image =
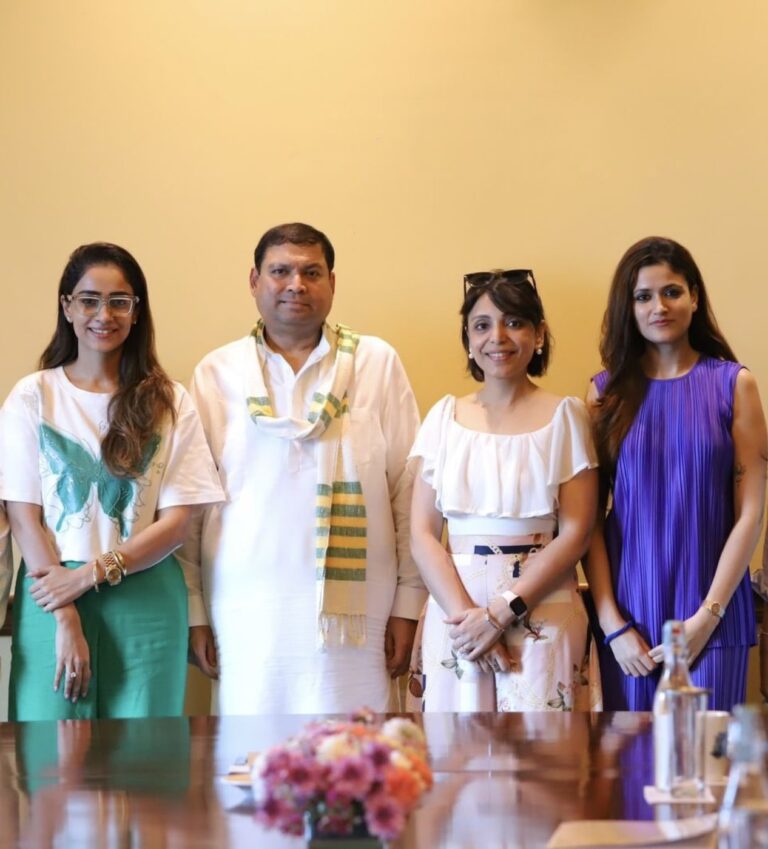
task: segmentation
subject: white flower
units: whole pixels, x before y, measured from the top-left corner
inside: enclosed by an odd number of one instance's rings
[[[358,752],[351,739],[345,733],[339,733],[325,737],[318,746],[316,751],[317,761],[321,763],[329,763],[347,757],[355,756]]]
[[[410,771],[411,767],[411,761],[401,751],[393,750],[390,755],[390,762],[393,766]]]
[[[424,735],[420,728],[411,721],[407,719],[397,717],[389,720],[382,726],[381,731],[383,736],[401,745],[408,747],[414,747],[422,749],[426,747],[426,740]]]

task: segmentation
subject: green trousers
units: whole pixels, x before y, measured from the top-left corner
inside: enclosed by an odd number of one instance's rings
[[[188,629],[186,589],[181,568],[172,555],[147,570],[128,576],[117,586],[100,585],[100,593],[91,589],[75,602],[90,651],[92,674],[88,695],[74,703],[64,700],[64,678],[54,692],[56,622],[53,614],[44,612],[36,605],[29,592],[32,581],[23,562],[16,581],[9,698],[9,718],[14,721],[66,719],[119,718],[182,715],[186,682]],[[81,563],[65,562],[65,568],[76,568]]]

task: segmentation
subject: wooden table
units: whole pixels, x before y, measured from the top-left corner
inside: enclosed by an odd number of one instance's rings
[[[218,779],[238,756],[266,748],[298,730],[309,717],[287,716],[49,722],[0,724],[0,846],[65,847],[246,847],[301,847],[303,841],[264,831],[252,819],[248,795]],[[395,845],[398,849],[456,847],[542,847],[561,820],[589,818],[652,818],[654,814],[642,799],[642,788],[651,778],[652,755],[649,714],[609,714],[530,713],[526,714],[434,714],[423,717],[436,779],[435,787],[410,821],[406,834]]]

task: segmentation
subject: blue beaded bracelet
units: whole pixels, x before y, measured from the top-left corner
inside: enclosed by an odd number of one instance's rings
[[[604,637],[604,645],[607,646],[616,638],[620,636],[632,628],[636,626],[635,619],[630,619],[620,628]]]

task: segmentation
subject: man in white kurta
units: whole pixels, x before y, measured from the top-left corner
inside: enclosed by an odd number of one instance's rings
[[[365,639],[362,645],[319,645],[316,567],[316,495],[319,439],[280,439],[257,428],[246,405],[251,369],[259,366],[274,416],[305,421],[315,393],[325,385],[334,367],[336,333],[324,322],[333,302],[333,250],[323,235],[305,225],[283,225],[266,233],[258,246],[250,285],[264,323],[263,345],[250,335],[210,353],[196,368],[191,386],[227,496],[226,503],[210,509],[204,517],[199,559],[202,567],[202,599],[191,599],[190,624],[211,624],[215,633],[219,680],[219,711],[226,714],[344,712],[365,705],[380,711],[391,709],[392,678],[406,671],[416,622],[426,594],[409,550],[408,528],[411,482],[405,461],[419,424],[416,403],[401,363],[393,348],[377,337],[360,337],[347,396],[350,412],[346,428],[367,512],[365,583]]]

